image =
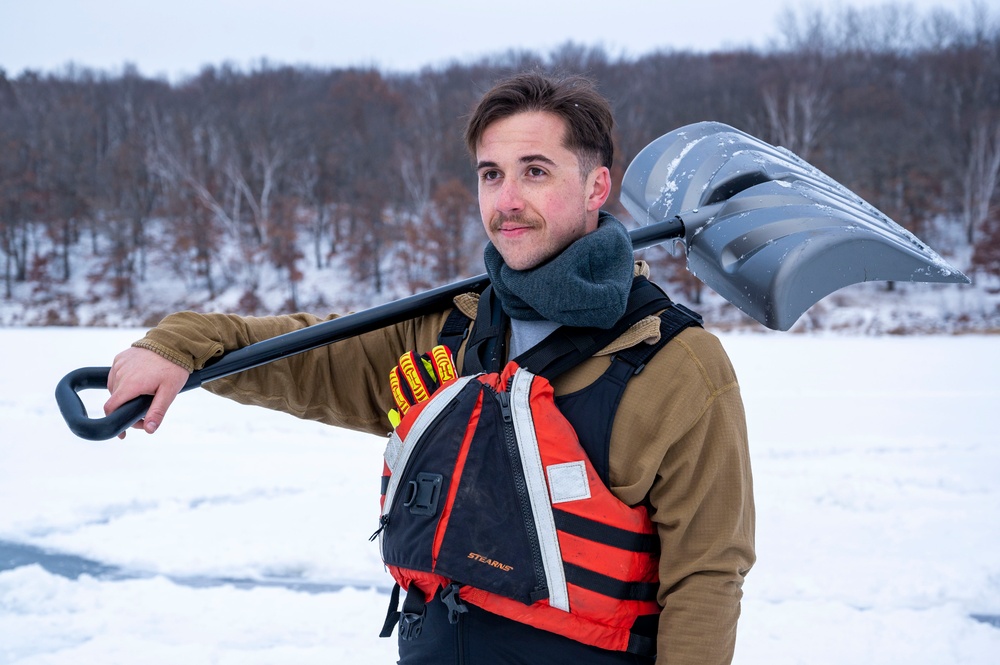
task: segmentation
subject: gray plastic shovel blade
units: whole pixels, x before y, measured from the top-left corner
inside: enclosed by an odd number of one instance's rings
[[[787,150],[769,144],[722,123],[702,122],[677,129],[652,142],[635,158],[623,177],[621,201],[640,225],[679,217],[685,226],[684,239],[689,269],[710,287],[752,317],[771,329],[788,330],[811,305],[838,289],[851,284],[878,280],[969,283],[968,279],[924,243],[848,189]]]

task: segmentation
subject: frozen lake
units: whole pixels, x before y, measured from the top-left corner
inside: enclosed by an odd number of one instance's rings
[[[72,436],[59,416],[51,393],[60,377],[75,367],[108,364],[115,353],[141,334],[138,330],[2,329],[0,338],[0,521],[0,665],[395,662],[395,641],[378,639],[391,583],[368,536],[376,529],[382,441],[227,402],[199,390],[181,395],[155,437],[133,431],[125,441],[87,442]],[[1000,395],[1000,337],[822,337],[776,334],[722,336],[741,378],[749,419],[758,511],[758,562],[747,581],[735,663],[995,665],[1000,657]]]

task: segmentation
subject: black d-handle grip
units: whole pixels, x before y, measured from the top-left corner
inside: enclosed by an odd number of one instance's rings
[[[108,416],[100,418],[89,418],[86,408],[78,394],[81,390],[96,389],[106,389],[110,367],[86,367],[77,369],[67,374],[56,386],[55,397],[62,416],[72,432],[81,438],[92,441],[99,441],[113,438],[133,425],[144,416],[152,402],[152,395],[142,395],[125,403]]]

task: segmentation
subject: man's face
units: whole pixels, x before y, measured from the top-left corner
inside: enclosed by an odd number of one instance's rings
[[[588,174],[581,174],[578,156],[563,145],[566,127],[562,117],[546,112],[523,112],[493,122],[484,132],[476,152],[480,211],[487,235],[511,269],[524,270],[535,267],[556,255],[577,239],[596,229],[599,209],[610,193],[610,175],[606,167],[598,167]]]

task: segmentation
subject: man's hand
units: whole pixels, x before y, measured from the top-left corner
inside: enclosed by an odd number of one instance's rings
[[[190,374],[186,369],[149,350],[132,347],[117,355],[114,360],[108,378],[108,386],[111,396],[104,406],[105,415],[109,414],[125,403],[141,395],[153,395],[153,400],[144,418],[132,426],[153,434],[162,422],[167,410],[188,379]],[[124,431],[118,438],[124,438]]]
[[[390,410],[388,414],[391,425],[395,428],[412,405],[428,400],[443,384],[456,378],[457,374],[450,349],[443,345],[437,345],[429,352],[418,357],[414,351],[401,355],[399,364],[391,371],[389,379],[391,392],[398,408]]]

